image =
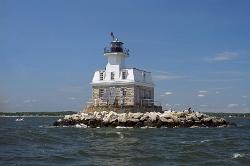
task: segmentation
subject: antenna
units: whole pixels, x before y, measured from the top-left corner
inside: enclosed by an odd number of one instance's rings
[[[112,31],[111,33],[112,41],[116,40],[115,39],[115,37]]]

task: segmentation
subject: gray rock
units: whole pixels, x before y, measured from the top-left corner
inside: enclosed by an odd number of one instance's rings
[[[118,115],[118,122],[125,123],[127,120],[127,114],[126,113],[122,113]]]
[[[145,120],[149,119],[149,113],[148,112],[144,114],[143,115],[140,119],[140,121],[147,121]]]
[[[136,113],[132,113],[132,116],[130,112],[128,115],[129,115],[129,118],[140,119],[143,115],[143,113],[138,112]]]
[[[155,112],[150,112],[149,115],[149,120],[153,121],[152,122],[157,120],[159,117],[159,113]]]

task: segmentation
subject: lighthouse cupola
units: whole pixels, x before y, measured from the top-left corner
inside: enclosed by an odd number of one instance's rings
[[[106,68],[113,68],[120,69],[125,68],[125,57],[126,59],[129,55],[129,50],[123,47],[123,45],[124,43],[120,41],[116,38],[114,36],[112,32],[111,33],[112,41],[110,42],[110,46],[104,48],[104,55],[107,56],[108,60],[108,64],[107,64]]]

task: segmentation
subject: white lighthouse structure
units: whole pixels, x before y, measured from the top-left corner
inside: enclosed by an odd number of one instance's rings
[[[110,46],[104,48],[104,56],[106,56],[108,61],[105,69],[95,71],[94,76],[91,83],[92,87],[92,98],[88,105],[84,110],[88,112],[95,111],[108,111],[110,110],[120,112],[139,112],[150,111],[151,108],[157,111],[161,111],[161,106],[156,106],[154,99],[154,85],[152,81],[152,77],[150,72],[142,70],[135,68],[127,68],[125,64],[125,60],[129,57],[129,50],[123,47],[124,43],[115,38],[111,31],[112,41],[110,42]]]

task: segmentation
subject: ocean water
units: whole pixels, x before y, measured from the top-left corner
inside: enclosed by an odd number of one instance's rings
[[[14,117],[0,117],[0,165],[22,165],[26,166],[51,165],[65,166],[76,165],[162,165],[205,165],[209,166],[214,165],[235,165],[250,166],[250,118],[238,117],[227,118],[232,122],[237,123],[238,127],[226,128],[156,128],[140,129],[94,128],[58,127],[51,126],[57,117],[25,117],[23,122],[16,122]]]

